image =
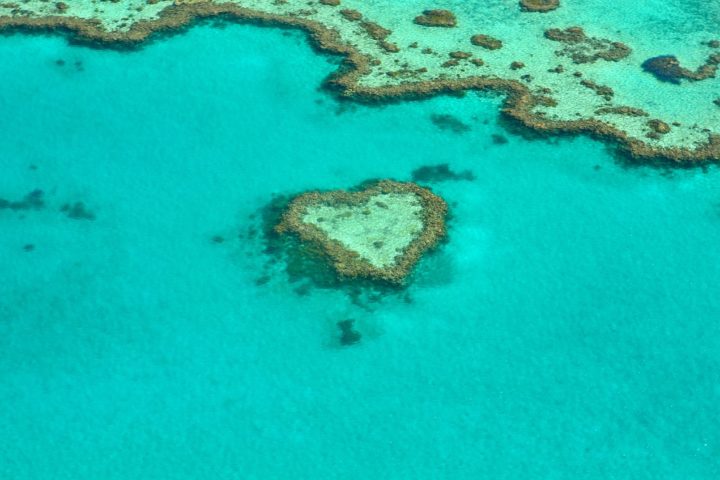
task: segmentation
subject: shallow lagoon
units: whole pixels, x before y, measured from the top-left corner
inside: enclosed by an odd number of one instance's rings
[[[498,126],[498,98],[474,95],[371,108],[336,103],[318,87],[338,61],[315,55],[299,33],[230,25],[220,29],[205,25],[131,53],[70,47],[62,38],[11,36],[0,41],[4,175],[0,176],[0,197],[16,201],[35,189],[43,189],[46,209],[19,213],[0,209],[0,404],[0,478],[369,478],[716,478],[720,473],[720,326],[719,179],[717,169],[673,171],[623,167],[602,144],[581,138],[527,141]],[[421,262],[407,294],[359,307],[344,292],[316,289],[300,296],[279,265],[268,282],[257,282],[268,262],[257,239],[237,236],[254,222],[248,218],[277,194],[352,186],[374,176],[408,180],[415,168],[442,163],[456,171],[473,170],[476,180],[431,184],[453,207],[449,243]],[[364,339],[357,346],[339,348],[335,321],[353,317]],[[462,134],[434,125],[431,115],[452,115],[471,128]],[[73,220],[59,209],[67,202],[82,202],[97,219]],[[493,144],[491,134],[506,135],[508,144]]]

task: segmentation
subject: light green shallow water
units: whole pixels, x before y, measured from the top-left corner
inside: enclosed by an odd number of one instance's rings
[[[720,343],[718,285],[720,278],[720,194],[717,169],[678,171],[667,177],[655,169],[623,169],[600,144],[582,138],[532,142],[507,134],[497,124],[498,99],[473,95],[377,108],[355,107],[337,114],[339,105],[316,88],[336,66],[310,51],[301,35],[241,26],[200,27],[129,54],[70,47],[60,38],[12,36],[0,40],[3,174],[0,178],[0,198],[16,200],[36,188],[44,190],[45,210],[0,214],[0,479],[466,478],[713,479],[720,475]],[[394,295],[363,310],[342,292],[316,289],[299,296],[279,265],[268,284],[256,285],[267,259],[258,240],[236,236],[272,195],[318,188],[345,188],[375,176],[407,180],[415,168],[447,162],[455,171],[472,170],[477,180],[431,184],[452,206],[449,243],[421,263],[408,291],[412,304]],[[338,347],[336,321],[353,317],[363,340],[351,348]],[[436,128],[429,115],[450,113],[472,128],[464,135]],[[97,219],[73,221],[58,210],[63,203],[82,201]],[[506,135],[510,143],[494,145],[490,134]],[[212,235],[224,235],[225,243],[213,244]]]

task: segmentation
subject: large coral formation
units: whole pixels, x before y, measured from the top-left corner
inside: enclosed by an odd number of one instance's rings
[[[0,3],[0,29],[71,31],[74,41],[107,45],[116,48],[135,47],[154,32],[181,28],[198,18],[213,18],[303,29],[315,48],[345,56],[339,69],[326,80],[325,86],[338,96],[368,103],[413,99],[468,90],[495,90],[507,95],[502,111],[512,122],[551,135],[562,132],[585,133],[604,140],[615,140],[626,153],[638,160],[658,159],[678,161],[720,160],[720,133],[712,116],[699,105],[699,117],[687,118],[687,110],[666,99],[643,99],[638,106],[613,105],[612,87],[622,88],[617,97],[629,102],[636,82],[612,82],[606,87],[589,80],[581,84],[573,77],[584,78],[594,69],[582,65],[600,60],[620,61],[631,51],[622,43],[588,37],[580,27],[546,30],[546,38],[563,43],[557,54],[568,57],[579,66],[569,72],[567,66],[539,61],[542,56],[522,56],[528,63],[523,70],[507,68],[516,53],[524,52],[521,38],[504,38],[511,52],[489,52],[485,59],[464,56],[473,25],[459,25],[460,16],[446,10],[427,10],[415,20],[423,27],[408,25],[408,17],[386,18],[378,14],[378,2],[367,3],[368,12],[320,6],[337,2],[312,0],[126,0],[120,2],[97,2],[93,0],[73,0],[60,15],[54,3],[33,0],[20,4]],[[711,78],[720,62],[720,54],[714,52],[703,65],[694,72],[672,64],[647,64],[673,82]],[[675,126],[671,132],[659,138],[647,138],[648,128],[630,109],[642,110]],[[501,41],[485,35],[472,37],[479,46],[495,50],[503,45]],[[425,26],[461,27],[463,32],[425,31]],[[399,29],[395,34],[375,21],[380,18]],[[532,36],[538,49],[553,45]],[[706,102],[711,104],[718,92],[707,92]],[[713,48],[715,41],[705,39],[697,43]],[[527,16],[527,21],[540,21],[542,16]],[[607,68],[626,68],[631,62],[622,61],[620,66]],[[391,36],[397,43],[388,42]]]
[[[401,284],[425,251],[435,246],[445,234],[446,203],[430,191],[415,184],[384,180],[357,192],[339,191],[305,193],[295,198],[289,205],[276,229],[279,234],[295,233],[301,240],[318,246],[331,261],[339,276],[352,278],[361,277]]]

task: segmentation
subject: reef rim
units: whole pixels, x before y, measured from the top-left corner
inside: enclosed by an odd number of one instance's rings
[[[368,278],[387,282],[393,284],[402,285],[414,266],[425,252],[435,247],[446,234],[445,218],[448,210],[446,202],[426,188],[410,182],[399,182],[391,180],[382,180],[364,187],[361,191],[336,190],[323,192],[312,191],[301,194],[291,201],[275,229],[278,234],[295,233],[302,241],[313,243],[321,247],[325,255],[332,260],[332,265],[340,276],[348,278]],[[375,266],[338,241],[330,238],[324,231],[312,224],[302,221],[308,207],[319,204],[334,205],[362,205],[378,194],[391,194],[393,193],[410,193],[416,196],[420,204],[420,212],[423,228],[415,238],[398,254],[394,263],[381,267]]]
[[[370,59],[354,47],[342,42],[335,31],[316,21],[300,17],[262,12],[228,3],[220,4],[203,2],[172,5],[161,11],[156,19],[138,21],[126,31],[106,31],[97,21],[69,16],[29,17],[0,16],[0,32],[15,28],[27,31],[63,31],[71,34],[74,41],[95,46],[128,48],[137,47],[157,32],[168,32],[186,27],[196,20],[217,17],[264,26],[299,28],[307,32],[313,46],[321,51],[345,56],[344,64],[324,82],[324,86],[341,97],[364,103],[378,103],[421,99],[440,94],[449,94],[471,90],[493,90],[507,95],[501,112],[511,120],[545,135],[582,134],[604,141],[616,142],[621,152],[638,162],[685,165],[703,162],[720,161],[720,135],[711,134],[707,142],[694,148],[670,147],[654,147],[628,135],[625,131],[597,119],[567,120],[550,120],[532,113],[532,109],[540,100],[524,85],[518,81],[489,76],[476,76],[459,79],[442,79],[368,88],[359,84],[359,78],[370,70]]]

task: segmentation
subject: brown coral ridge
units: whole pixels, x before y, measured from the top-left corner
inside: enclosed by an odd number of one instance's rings
[[[645,117],[650,115],[647,112],[639,108],[626,106],[614,106],[610,107],[602,107],[594,111],[598,115],[609,114],[613,114],[626,116],[633,117]]]
[[[555,10],[560,6],[560,0],[520,0],[520,4],[521,10],[528,12],[538,12],[543,13]]]
[[[367,87],[359,85],[358,79],[369,72],[371,59],[353,47],[341,42],[337,32],[309,19],[263,13],[231,4],[198,3],[171,6],[162,11],[158,19],[139,21],[126,32],[106,32],[96,21],[60,16],[40,18],[16,17],[0,17],[0,31],[17,28],[27,31],[56,31],[73,33],[73,41],[118,48],[133,47],[148,39],[154,32],[166,32],[183,28],[196,19],[217,17],[264,26],[299,28],[307,32],[312,46],[317,49],[346,57],[341,68],[324,82],[326,88],[343,98],[365,103],[386,103],[422,99],[441,94],[454,94],[465,90],[494,91],[507,95],[502,112],[509,120],[543,135],[585,134],[600,140],[617,142],[621,150],[634,160],[679,163],[695,163],[707,161],[720,161],[720,135],[710,135],[707,142],[691,148],[671,147],[656,147],[628,136],[626,132],[597,119],[569,120],[549,120],[533,113],[533,108],[537,105],[535,98],[527,87],[518,81],[482,76],[451,80],[422,81],[382,87]]]
[[[720,61],[720,54],[715,53],[709,56],[704,64],[694,71],[682,67],[678,59],[672,55],[665,55],[651,58],[642,63],[643,70],[654,75],[658,80],[670,83],[679,84],[682,79],[693,81],[699,81],[715,77]]]
[[[435,247],[446,234],[445,219],[447,212],[447,205],[444,200],[427,189],[412,183],[403,183],[390,180],[382,180],[359,191],[347,191],[339,190],[327,192],[314,191],[302,194],[291,201],[275,231],[280,234],[293,233],[303,241],[318,245],[331,261],[338,274],[344,278],[365,278],[402,285],[416,263],[426,251]],[[308,206],[320,204],[333,205],[364,205],[371,197],[384,193],[413,193],[421,204],[423,228],[419,235],[398,256],[394,264],[381,268],[374,266],[354,252],[344,247],[340,242],[331,239],[318,227],[301,221]]]
[[[426,10],[420,15],[414,18],[414,23],[424,26],[433,27],[440,27],[451,28],[457,26],[457,21],[455,15],[449,10],[436,9],[434,10]]]
[[[584,79],[580,81],[581,85],[589,89],[594,91],[597,95],[603,97],[606,101],[610,101],[614,95],[614,92],[612,88],[607,86],[601,85],[591,80]]]
[[[605,39],[601,39],[593,37],[588,37],[581,27],[570,27],[565,29],[550,29],[544,32],[544,35],[547,39],[565,44],[564,48],[555,52],[559,56],[569,56],[575,64],[593,63],[598,60],[613,61],[618,61],[628,56],[632,51],[630,47],[620,42],[615,42]]]

